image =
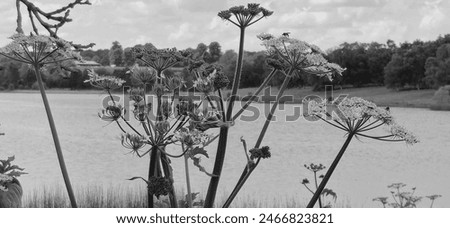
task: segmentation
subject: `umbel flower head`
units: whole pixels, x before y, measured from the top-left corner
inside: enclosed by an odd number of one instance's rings
[[[88,69],[88,73],[89,79],[84,81],[85,83],[89,83],[93,86],[97,88],[103,89],[107,91],[108,91],[120,88],[125,82],[125,81],[117,77],[111,76],[101,76],[96,73],[93,69],[89,70]]]
[[[325,166],[321,164],[317,165],[318,164],[311,163],[310,165],[306,165],[305,163],[304,167],[312,172],[314,172],[315,173],[320,171],[326,168]]]
[[[12,42],[0,49],[0,54],[8,58],[21,62],[33,65],[37,65],[41,67],[47,64],[52,64],[59,63],[70,60],[81,60],[79,53],[74,51],[72,44],[62,39],[43,35],[31,35],[27,36],[18,32],[9,38],[13,40]]]
[[[144,137],[136,134],[132,134],[126,133],[121,136],[121,143],[125,148],[129,149],[131,153],[137,153],[139,156],[139,151],[146,145],[146,141]]]
[[[262,45],[266,48],[269,58],[268,62],[269,66],[276,68],[276,69],[281,68],[294,70],[298,73],[304,72],[310,74],[320,76],[327,76],[330,81],[334,75],[341,75],[345,69],[334,63],[330,63],[323,57],[324,53],[320,48],[315,45],[309,44],[306,42],[286,36],[282,36],[276,37],[270,34],[264,33],[257,36],[262,42]]]
[[[101,114],[100,113],[98,114],[101,119],[109,122],[116,121],[122,116],[123,108],[120,104],[112,104],[114,105],[110,105],[103,110]]]
[[[254,3],[249,3],[246,7],[242,5],[240,6],[236,6],[232,7],[227,10],[219,11],[218,16],[224,20],[229,21],[239,27],[247,27],[266,17],[271,16],[273,12],[266,9],[258,4]],[[233,18],[234,15],[234,20]]]
[[[172,92],[180,89],[184,86],[185,82],[180,75],[175,75],[171,76],[165,76],[162,80],[166,90],[170,92]]]
[[[132,51],[135,57],[143,62],[148,66],[153,68],[160,74],[165,70],[171,67],[180,62],[185,61],[187,57],[186,52],[181,52],[174,48],[167,49],[145,48],[132,48]],[[161,77],[161,75],[157,75],[157,77]]]
[[[153,69],[149,67],[143,67],[136,65],[130,69],[131,75],[131,79],[133,83],[133,84],[142,85],[152,85],[154,82],[156,78],[156,71]]]
[[[395,122],[388,108],[381,108],[372,102],[363,99],[358,97],[353,97],[336,100],[332,103],[325,100],[320,102],[313,100],[303,102],[308,102],[308,111],[307,116],[313,116],[319,118],[329,124],[354,135],[383,141],[404,141],[408,144],[414,144],[418,142],[418,139],[410,132]],[[382,136],[371,136],[365,133],[382,126],[387,127],[389,134]]]
[[[255,160],[253,159],[258,159],[262,158],[263,159],[270,158],[271,156],[270,148],[268,146],[264,146],[260,148],[253,148],[249,150],[250,155],[250,159]]]
[[[228,77],[224,74],[222,66],[217,64],[208,64],[210,65],[205,65],[196,70],[197,79],[194,82],[194,87],[199,91],[207,94],[214,91],[219,89],[226,88],[230,81],[229,81]]]
[[[191,127],[185,128],[187,127],[182,127],[182,128],[175,132],[174,136],[178,141],[190,147],[197,145],[201,145],[205,146],[207,144],[211,137],[210,135]]]

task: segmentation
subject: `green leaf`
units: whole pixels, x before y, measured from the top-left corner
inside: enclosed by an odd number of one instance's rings
[[[19,177],[24,174],[28,174],[28,173],[14,170],[12,171],[6,175],[13,177]]]
[[[191,156],[195,156],[201,154],[199,155],[203,155],[208,158],[209,158],[209,155],[208,155],[206,150],[204,148],[196,147],[194,148],[190,151]]]
[[[133,177],[127,180],[133,180],[140,179],[143,180],[148,186],[148,181],[142,177]]]
[[[332,196],[335,201],[336,201],[337,197],[337,194],[331,189],[326,188],[322,191],[322,195],[326,196],[330,196],[328,195]]]

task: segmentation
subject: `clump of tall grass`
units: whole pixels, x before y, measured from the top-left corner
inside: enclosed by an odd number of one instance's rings
[[[135,187],[137,188],[118,186],[110,186],[106,187],[100,186],[87,186],[75,188],[75,191],[78,202],[80,208],[147,208],[147,190],[143,187]],[[70,203],[62,187],[50,187],[46,186],[35,189],[30,192],[25,194],[23,200],[22,207],[27,208],[66,208],[70,207]],[[295,196],[285,196],[262,198],[248,194],[236,197],[232,207],[237,208],[301,208],[305,207],[308,199]],[[161,197],[155,203],[155,207],[162,208],[167,208],[171,206],[167,197]],[[333,207],[350,207],[350,203],[337,201]],[[217,205],[222,205],[228,197],[225,194],[218,197]],[[177,192],[178,199],[185,198],[185,191]],[[178,205],[183,206],[181,200]],[[201,204],[196,206],[202,207]],[[204,198],[200,194],[200,198]]]

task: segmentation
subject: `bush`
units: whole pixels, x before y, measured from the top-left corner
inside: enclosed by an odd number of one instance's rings
[[[33,83],[31,87],[32,90],[39,90],[39,85],[37,81]],[[48,89],[48,88],[44,82],[43,85],[44,83],[44,88],[47,89]]]
[[[8,90],[15,90],[15,85],[13,84],[9,84],[8,86]]]

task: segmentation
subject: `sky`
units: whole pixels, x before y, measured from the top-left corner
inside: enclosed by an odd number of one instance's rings
[[[256,0],[249,2],[259,3],[265,8],[274,11],[273,15],[258,22],[246,30],[245,49],[251,51],[264,50],[256,36],[263,32],[279,35],[285,32],[290,32],[290,36],[317,45],[325,50],[335,47],[344,42],[377,42],[384,43],[390,38],[397,43],[419,39],[424,40],[433,40],[442,35],[450,33],[450,1],[446,0],[283,0]],[[195,47],[201,42],[208,44],[214,40],[222,44],[222,50],[238,49],[239,30],[236,26],[219,18],[216,13],[236,5],[245,5],[248,1],[232,0],[91,0],[92,6],[77,6],[71,12],[72,22],[65,25],[58,33],[64,39],[83,44],[96,43],[94,49],[105,48],[109,49],[113,41],[119,41],[124,48],[149,42],[160,48],[176,47],[180,49]],[[8,37],[14,33],[16,16],[15,0],[0,0],[0,47],[9,42]],[[44,10],[51,11],[74,0],[29,0]],[[26,10],[22,7],[24,22],[29,22]],[[30,32],[30,27],[27,23],[24,30]],[[41,34],[46,32],[41,28]]]

